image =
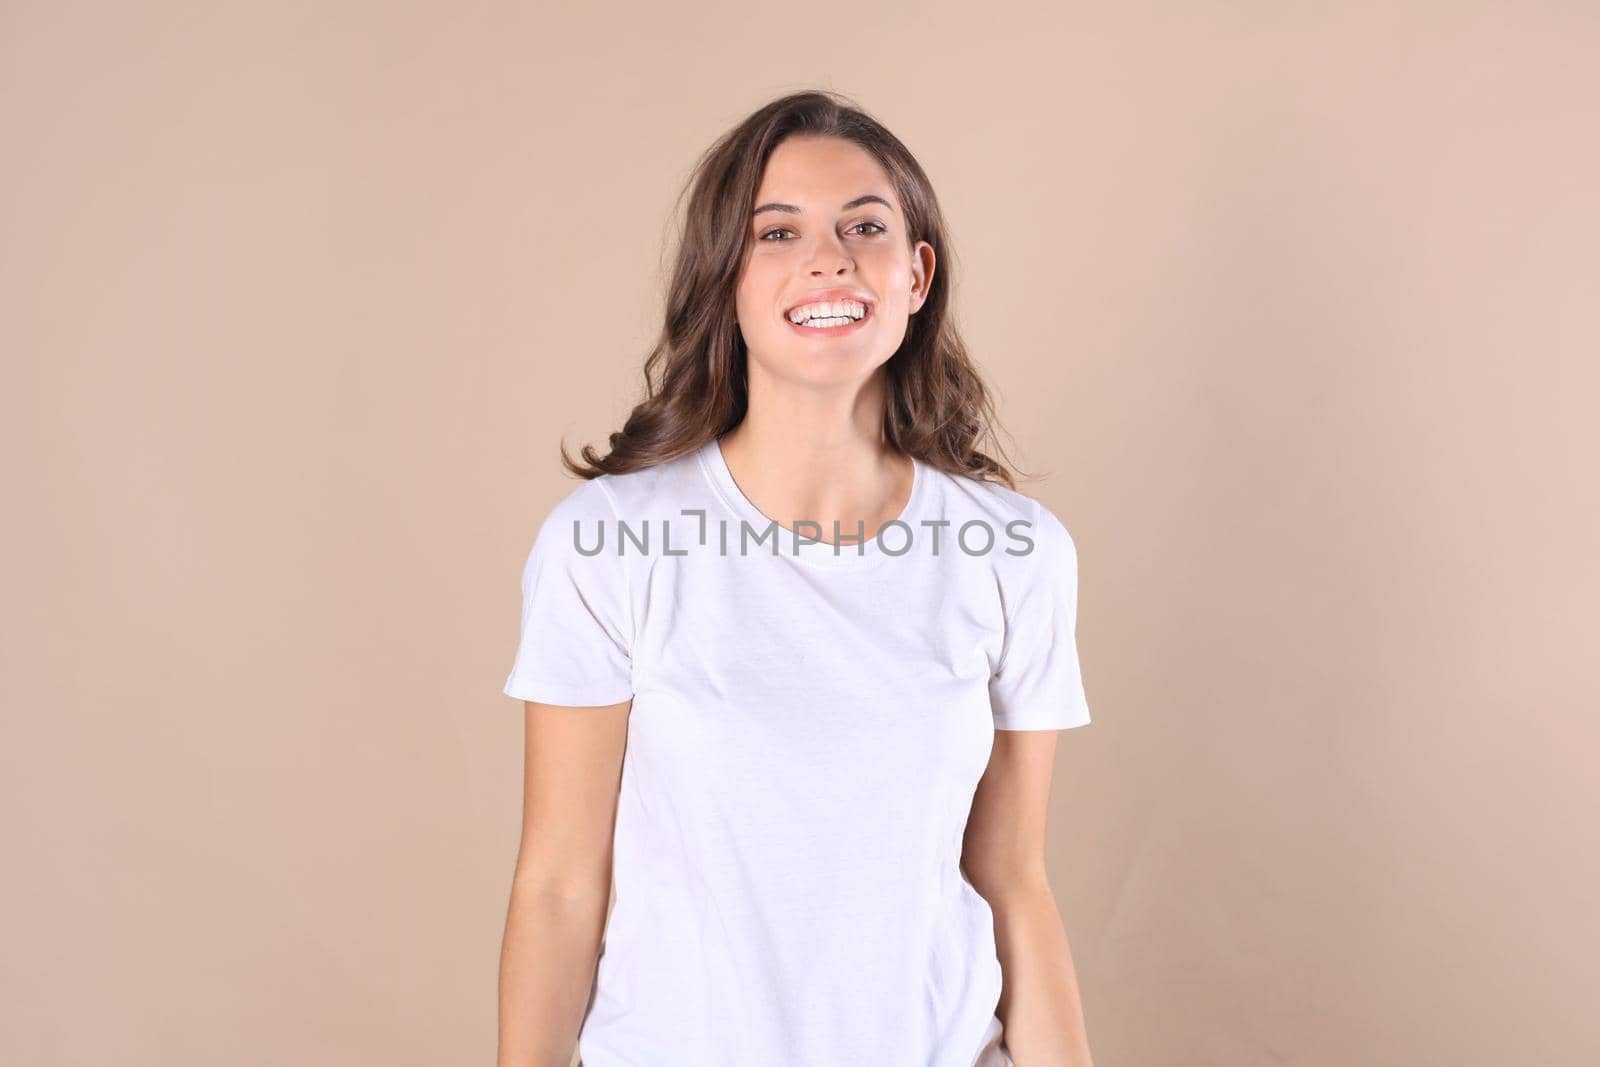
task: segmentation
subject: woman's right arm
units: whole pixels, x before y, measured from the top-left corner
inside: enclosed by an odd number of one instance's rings
[[[631,700],[604,707],[568,707],[525,701],[525,770],[523,820],[500,961],[498,1067],[570,1067],[595,972],[610,901],[613,833]]]

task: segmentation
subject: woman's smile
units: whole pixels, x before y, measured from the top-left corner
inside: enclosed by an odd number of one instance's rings
[[[841,337],[856,332],[873,314],[875,303],[864,289],[856,287],[838,287],[806,293],[801,302],[790,306],[783,316],[792,329],[825,338]]]
[[[858,318],[852,319],[848,316],[811,318],[804,324],[794,322],[786,316],[785,320],[793,331],[810,336],[824,338],[834,338],[846,336],[863,329],[866,323],[872,318],[872,305],[865,305],[865,312]]]

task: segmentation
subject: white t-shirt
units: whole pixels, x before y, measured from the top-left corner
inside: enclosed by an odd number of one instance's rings
[[[1034,499],[999,485],[947,474],[918,461],[908,506],[875,540],[837,548],[784,515],[776,526],[740,492],[714,439],[694,452],[644,470],[586,480],[557,504],[540,527],[523,571],[521,639],[504,693],[519,699],[561,705],[608,705],[632,698],[618,804],[613,863],[616,895],[578,1045],[583,1067],[1000,1067],[1008,1063],[995,1011],[1002,984],[990,908],[959,867],[966,820],[997,729],[1060,729],[1090,722],[1075,643],[1076,547],[1060,520]]]

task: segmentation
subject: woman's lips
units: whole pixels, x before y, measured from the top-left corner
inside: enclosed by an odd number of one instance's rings
[[[792,330],[805,335],[826,338],[832,338],[847,335],[860,329],[872,317],[874,308],[867,304],[865,313],[860,319],[840,325],[828,327],[814,327],[795,324],[785,316],[785,321]]]

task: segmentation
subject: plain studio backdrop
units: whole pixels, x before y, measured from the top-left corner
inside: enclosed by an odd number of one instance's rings
[[[1056,5],[925,3],[806,11],[733,4],[7,3],[0,7],[0,349],[7,541],[3,606],[5,902],[0,1057],[26,1067],[492,1063],[497,955],[520,819],[522,708],[499,692],[516,643],[520,568],[539,520],[572,485],[554,462],[557,441],[602,443],[638,396],[639,366],[658,327],[672,203],[695,157],[721,131],[776,94],[812,86],[843,91],[899,134],[926,165],[952,224],[959,322],[997,392],[1018,460],[1045,476],[1020,486],[1061,515],[1081,551],[1080,645],[1094,725],[1062,735],[1051,817],[1051,873],[1079,966],[1097,1062],[1107,1067],[1586,1064],[1600,1062],[1597,931],[1596,455],[1600,7],[1573,3],[1102,3]]]

